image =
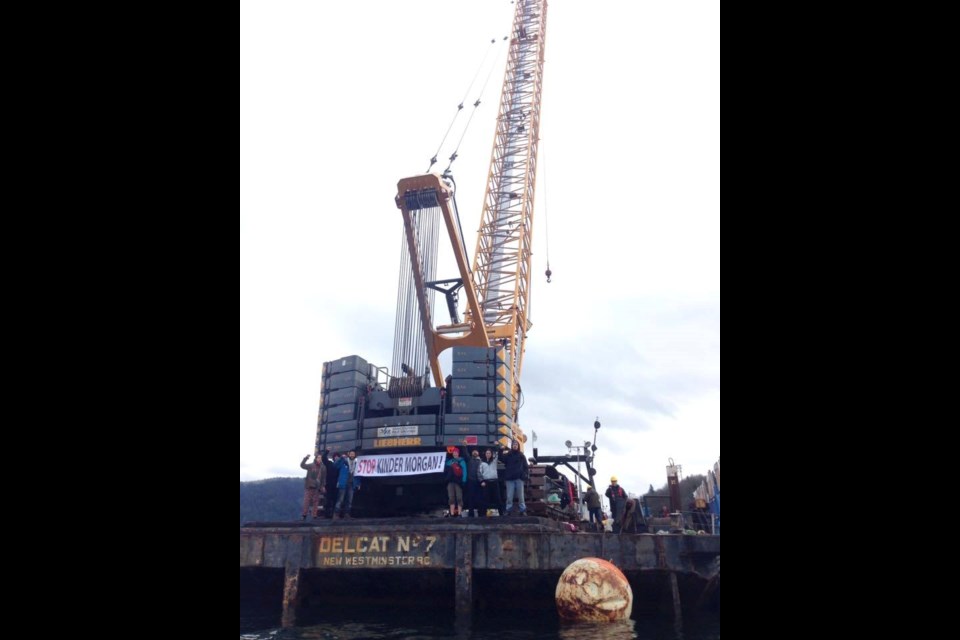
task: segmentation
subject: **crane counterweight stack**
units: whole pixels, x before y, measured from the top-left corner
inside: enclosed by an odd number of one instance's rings
[[[355,356],[325,364],[317,450],[344,451],[356,449],[365,456],[393,455],[399,465],[404,455],[415,456],[453,446],[508,447],[516,441],[523,447],[527,439],[518,424],[522,393],[520,383],[527,336],[532,324],[529,318],[535,188],[541,115],[547,9],[547,0],[517,0],[480,224],[471,263],[456,202],[456,189],[451,174],[425,174],[399,180],[396,202],[404,222],[403,255],[392,372],[380,369]],[[435,476],[399,473],[376,478],[378,487],[392,486],[396,491],[373,491],[381,513],[408,503],[411,510],[445,502]],[[437,280],[437,253],[441,228],[445,227],[458,272],[451,279]],[[449,324],[436,324],[435,293],[444,293],[451,319]],[[440,355],[453,349],[450,375],[441,370]],[[422,460],[413,465],[414,469],[426,469]],[[344,398],[344,405],[329,404]],[[459,302],[466,303],[461,316]],[[341,391],[355,387],[356,393]]]

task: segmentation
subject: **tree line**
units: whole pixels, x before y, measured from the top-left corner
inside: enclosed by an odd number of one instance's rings
[[[240,482],[240,525],[251,522],[284,522],[298,519],[302,509],[304,490],[303,478],[276,478],[252,482]]]
[[[682,479],[680,484],[681,510],[687,511],[689,505],[693,500],[693,494],[706,479],[706,475],[694,475]],[[651,510],[654,514],[658,513],[660,509],[663,505],[670,506],[669,500],[670,496],[669,488],[669,484],[665,484],[659,489],[655,489],[653,485],[650,485],[648,492],[643,496]]]

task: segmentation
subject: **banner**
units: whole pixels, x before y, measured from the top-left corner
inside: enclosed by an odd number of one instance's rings
[[[444,472],[446,457],[445,451],[435,453],[403,454],[358,457],[357,462],[356,476],[369,478],[378,477],[388,477],[422,475]]]

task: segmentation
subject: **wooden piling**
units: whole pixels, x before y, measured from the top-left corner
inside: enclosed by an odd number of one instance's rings
[[[456,536],[456,568],[455,573],[456,591],[455,600],[456,613],[458,617],[471,615],[473,608],[473,537],[468,534],[461,534]]]
[[[674,571],[670,571],[670,583],[672,591],[673,602],[675,621],[677,625],[682,625],[683,616],[681,600],[677,573]]]
[[[301,604],[300,583],[302,577],[302,573],[301,569],[288,567],[286,570],[283,600],[282,627],[286,629],[295,627],[297,623],[297,615]]]

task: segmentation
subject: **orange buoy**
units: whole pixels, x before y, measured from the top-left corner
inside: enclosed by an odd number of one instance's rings
[[[565,570],[558,584],[556,595],[557,608],[561,618],[568,621],[587,622],[612,622],[631,619],[633,604],[633,592],[628,580],[618,568],[607,561],[595,558],[587,558],[576,561]]]

